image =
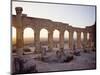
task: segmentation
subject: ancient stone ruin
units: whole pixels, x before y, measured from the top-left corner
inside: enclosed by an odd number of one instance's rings
[[[56,63],[61,62],[61,63],[63,62],[67,62],[71,61],[74,57],[73,54],[77,56],[81,55],[80,54],[80,52],[75,50],[79,49],[83,49],[84,52],[87,52],[88,48],[89,48],[94,51],[95,51],[96,47],[96,42],[95,38],[96,34],[96,29],[95,27],[96,23],[93,24],[95,25],[84,27],[86,28],[82,28],[74,27],[72,26],[67,23],[57,22],[47,19],[40,18],[30,17],[25,14],[22,13],[23,9],[22,7],[17,7],[15,8],[16,12],[16,15],[12,15],[12,27],[13,25],[16,29],[16,48],[14,52],[19,56],[23,55],[23,51],[27,51],[26,52],[30,51],[30,49],[19,49],[24,47],[23,32],[25,28],[29,27],[33,29],[34,31],[34,43],[35,49],[34,53],[39,53],[41,54],[39,58],[40,58],[41,61],[46,62],[58,62]],[[44,28],[48,30],[48,50],[51,51],[53,50],[54,45],[53,36],[53,32],[55,29],[59,30],[60,33],[59,38],[60,36],[59,43],[60,48],[59,50],[55,52],[55,59],[50,59],[51,56],[48,57],[47,55],[48,55],[46,50],[45,48],[41,48],[40,39],[40,33],[41,29],[43,29]],[[68,46],[68,50],[70,50],[70,55],[67,55],[65,51],[64,53],[64,32],[67,30],[69,33]],[[75,30],[76,33],[77,31],[77,35],[76,44],[74,44],[73,34]],[[81,41],[81,32],[83,32],[83,41]],[[23,61],[22,59],[19,64],[23,67],[22,63]],[[89,33],[89,40],[87,40],[87,33]],[[21,59],[18,58],[17,57],[15,63]],[[35,67],[31,67],[32,69],[37,66],[33,66]],[[72,56],[71,54],[72,52]]]
[[[25,14],[22,14],[23,8],[21,7],[17,7],[15,8],[16,12],[16,15],[12,15],[12,27],[13,25],[16,29],[17,36],[16,39],[16,48],[23,48],[24,45],[23,40],[23,32],[25,28],[29,27],[33,29],[34,31],[34,40],[35,52],[38,53],[40,52],[40,31],[43,27],[44,28],[48,30],[48,46],[49,50],[53,50],[52,49],[54,45],[53,40],[53,32],[55,29],[59,30],[60,34],[59,36],[60,38],[59,42],[60,44],[60,48],[64,48],[64,33],[66,29],[69,33],[69,39],[68,41],[69,49],[73,50],[73,43],[74,45],[73,39],[74,41],[73,36],[73,32],[76,31],[77,33],[77,43],[75,47],[78,49],[82,48],[81,44],[82,45],[83,43],[83,47],[84,49],[88,48],[92,48],[96,49],[94,48],[95,46],[95,32],[96,32],[95,28],[95,24],[91,26],[88,26],[84,28],[73,27],[67,23],[57,22],[47,19],[40,18],[30,17]],[[83,42],[81,42],[81,32],[83,32],[83,33],[84,39],[83,37]],[[89,40],[87,40],[87,33],[89,33]]]

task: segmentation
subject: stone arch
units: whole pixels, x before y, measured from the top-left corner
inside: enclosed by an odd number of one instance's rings
[[[91,33],[87,32],[87,47],[89,47],[91,45],[90,40],[90,34]]]
[[[65,30],[64,35],[64,48],[68,48],[68,44],[69,38],[69,31],[67,30]]]
[[[12,44],[15,45],[16,43],[16,34],[17,30],[16,32],[16,27],[12,26]]]
[[[83,41],[84,37],[84,33],[82,31],[81,34],[81,47],[82,49],[82,45],[84,40]]]
[[[65,30],[64,35],[64,39],[65,41],[69,39],[69,31],[67,30]]]
[[[55,41],[59,41],[59,39],[60,31],[56,29],[53,31],[53,40]]]
[[[84,36],[83,32],[81,32],[81,40],[83,40]]]
[[[30,44],[34,42],[34,30],[30,27],[26,27],[25,29],[24,27],[23,34],[24,44]]]
[[[77,36],[77,32],[75,30],[73,33],[73,46],[75,44],[76,47],[77,45],[77,39],[78,41]]]
[[[77,40],[77,32],[75,30],[73,33],[73,39],[76,40]]]
[[[59,38],[60,34],[60,31],[57,29],[56,28],[53,32],[53,37],[54,47],[59,47],[59,40],[60,36]]]
[[[25,25],[24,27],[23,25],[23,31],[27,28],[31,28],[34,32],[36,28],[33,26],[29,25]]]
[[[46,45],[47,45],[48,37],[48,30],[46,28],[42,28],[40,31],[40,40],[41,44]]]
[[[87,40],[89,40],[89,38],[90,34],[88,32],[87,34]]]

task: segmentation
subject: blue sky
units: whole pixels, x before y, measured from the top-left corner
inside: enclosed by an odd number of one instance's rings
[[[53,4],[37,3],[21,2],[12,2],[12,14],[15,14],[15,7],[23,7],[23,13],[29,15],[27,16],[42,18],[50,19],[54,21],[62,22],[67,23],[70,25],[74,26],[75,27],[80,27],[84,28],[86,26],[90,26],[94,24],[95,20],[95,12],[96,14],[95,10],[95,6],[91,6],[75,5],[69,5],[65,4],[67,5]]]

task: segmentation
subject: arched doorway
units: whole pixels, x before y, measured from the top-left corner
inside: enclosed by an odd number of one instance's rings
[[[83,46],[83,42],[84,36],[83,32],[81,32],[81,49]]]
[[[67,49],[68,47],[69,36],[69,32],[66,30],[64,33],[64,49]]]
[[[32,28],[28,27],[24,29],[24,35],[23,33],[24,37],[23,35],[24,39],[24,45],[29,45],[29,46],[33,45],[34,39],[34,30]]]
[[[44,28],[40,30],[40,43],[42,47],[46,47],[47,49],[48,43],[48,30]]]
[[[12,45],[16,45],[16,28],[14,27],[12,27]]]
[[[77,39],[78,41],[77,37],[77,33],[78,32],[74,31],[73,36],[73,46],[77,47]]]
[[[88,32],[87,34],[87,40],[89,40],[89,38],[90,34]]]
[[[88,32],[87,34],[87,47],[91,46],[90,45],[90,39],[89,41],[90,37],[89,39],[90,34]]]
[[[55,29],[53,32],[53,37],[54,47],[59,48],[59,37],[60,33],[59,30]]]

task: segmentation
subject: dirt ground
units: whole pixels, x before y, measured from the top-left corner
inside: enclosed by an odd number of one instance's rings
[[[37,71],[40,72],[45,72],[58,71],[62,71],[77,70],[91,69],[95,69],[96,67],[96,53],[91,51],[92,52],[86,53],[82,52],[81,51],[80,56],[75,56],[74,54],[74,59],[72,61],[68,62],[59,63],[51,62],[46,62],[34,59],[40,55],[38,54],[30,54],[24,55],[24,60],[26,60],[28,61],[24,63],[24,67],[25,69],[29,68],[33,65],[35,64],[36,66]],[[48,52],[47,55],[48,55],[50,59],[54,59],[55,57],[55,53],[53,50],[52,52]]]

